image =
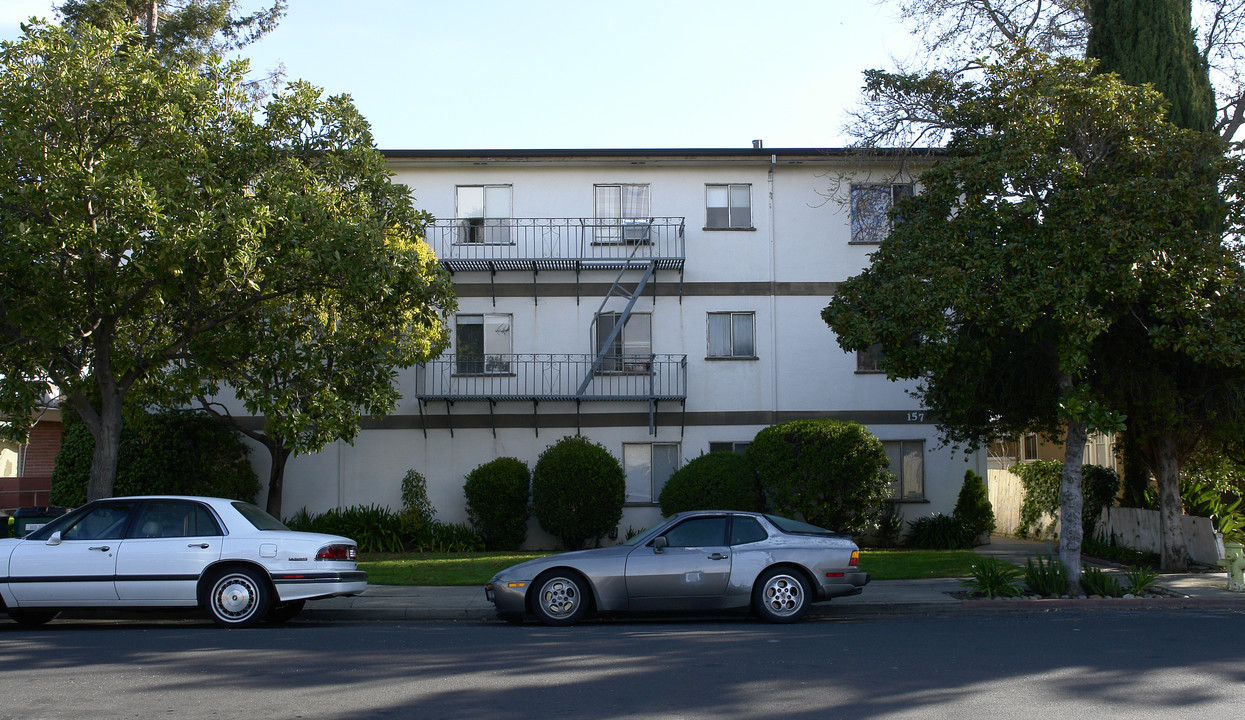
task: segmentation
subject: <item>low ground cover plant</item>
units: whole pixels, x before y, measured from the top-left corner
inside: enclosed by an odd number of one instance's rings
[[[972,567],[969,578],[962,581],[962,584],[976,594],[982,594],[988,598],[1017,597],[1023,594],[1022,589],[1013,583],[1020,577],[1020,570],[1010,563],[994,558],[983,558]]]

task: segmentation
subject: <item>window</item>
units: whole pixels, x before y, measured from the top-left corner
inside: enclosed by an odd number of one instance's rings
[[[651,346],[651,315],[646,313],[633,313],[628,316],[624,325],[610,344],[599,369],[603,372],[649,372],[652,353]],[[596,325],[596,335],[594,345],[594,353],[599,353],[623,314],[609,312],[598,315]]]
[[[883,353],[881,343],[875,343],[866,350],[857,351],[857,367],[856,372],[861,373],[877,373],[882,372],[881,367],[881,362],[883,358]]]
[[[755,314],[751,312],[710,312],[708,316],[708,357],[719,358],[755,358]]]
[[[726,545],[727,516],[717,517],[698,517],[689,519],[672,528],[664,533],[670,547],[714,547]]]
[[[678,469],[680,462],[680,443],[625,443],[623,448],[626,490],[625,502],[632,504],[655,504],[668,478]]]
[[[888,211],[903,198],[912,195],[913,189],[911,184],[895,184],[891,185],[852,185],[850,193],[852,243],[880,243],[889,233],[892,226]]]
[[[509,220],[512,216],[512,188],[508,185],[477,185],[475,186],[456,186],[456,215],[459,220],[459,242],[472,243],[511,243]]]
[[[650,241],[652,219],[650,207],[650,187],[646,184],[594,185],[595,216],[596,222],[594,241],[600,243],[646,243]]]
[[[170,538],[223,535],[221,530],[207,509],[196,503],[181,501],[147,501],[130,531],[129,538]]]
[[[924,440],[905,440],[903,441],[883,441],[884,450],[890,462],[889,471],[893,474],[892,499],[899,500],[924,500],[923,481],[924,477],[923,462]]]
[[[507,314],[483,314],[479,315],[457,315],[456,322],[457,354],[455,372],[459,374],[502,374],[511,372],[512,336],[512,316]]]
[[[751,210],[751,186],[747,184],[732,184],[728,185],[706,185],[706,229],[752,229]]]
[[[745,453],[751,441],[736,441],[734,442],[709,442],[709,452],[732,452],[740,454]]]
[[[1038,438],[1036,434],[1028,434],[1023,437],[1023,454],[1022,459],[1026,461],[1038,460]]]
[[[756,519],[746,516],[736,516],[732,518],[730,545],[732,546],[761,541],[768,538],[768,534]]]

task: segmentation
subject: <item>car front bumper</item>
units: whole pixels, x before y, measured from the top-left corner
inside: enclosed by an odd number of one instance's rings
[[[500,581],[495,579],[485,586],[486,597],[496,608],[499,616],[507,616],[512,617],[524,615],[526,611],[526,592],[530,581]]]

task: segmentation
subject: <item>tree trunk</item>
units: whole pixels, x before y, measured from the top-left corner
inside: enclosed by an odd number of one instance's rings
[[[91,433],[94,443],[92,462],[87,485],[87,500],[91,501],[112,496],[114,487],[119,454],[120,437],[123,424],[123,395],[114,388],[112,393],[104,389],[98,411],[80,392],[70,396],[70,402],[83,422]]]
[[[1155,440],[1157,480],[1160,505],[1159,511],[1161,544],[1161,570],[1169,572],[1185,572],[1189,566],[1189,559],[1182,524],[1182,502],[1180,497],[1178,460],[1175,440],[1170,433],[1163,433]]]
[[[271,459],[267,500],[266,507],[266,512],[276,518],[281,520],[281,512],[284,470],[291,451],[285,447],[281,439],[265,436],[264,444],[268,448]]]
[[[1087,436],[1087,428],[1084,422],[1070,420],[1067,424],[1067,434],[1065,440],[1065,454],[1061,476],[1060,513],[1061,528],[1059,546],[1060,562],[1067,571],[1067,594],[1072,597],[1080,596],[1081,556],[1083,528],[1082,522],[1083,506],[1083,493],[1082,489],[1084,448]]]

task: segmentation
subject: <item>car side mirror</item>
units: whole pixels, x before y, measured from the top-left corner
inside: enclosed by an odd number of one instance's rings
[[[659,536],[653,540],[652,544],[655,553],[659,554],[663,552],[663,549],[669,545],[668,539],[664,536]]]
[[[62,536],[60,531],[56,531],[49,537],[46,543],[48,545],[53,546],[61,544],[62,540]]]

